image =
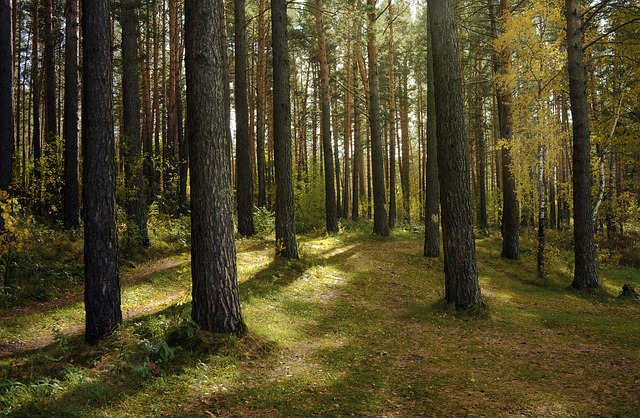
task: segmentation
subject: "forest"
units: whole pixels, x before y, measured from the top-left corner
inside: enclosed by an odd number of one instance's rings
[[[534,417],[640,416],[640,61],[640,4],[635,0],[226,0],[0,0],[0,416],[59,417],[481,416]]]

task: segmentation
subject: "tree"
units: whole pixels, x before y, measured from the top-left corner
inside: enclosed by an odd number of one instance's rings
[[[573,141],[573,187],[574,209],[574,236],[575,270],[572,286],[579,289],[590,288],[595,288],[599,287],[595,253],[591,190],[590,137],[583,52],[583,19],[579,0],[566,0],[567,40],[569,85],[572,119]]]
[[[82,0],[83,58],[83,113],[82,122],[84,162],[83,166],[85,243],[84,242],[86,324],[85,337],[86,343],[93,343],[115,330],[122,320],[118,263],[118,249],[116,215],[115,186],[116,169],[113,124],[110,5],[109,0]]]
[[[393,229],[395,227],[396,213],[396,151],[396,105],[395,90],[394,67],[394,50],[393,15],[392,0],[389,0],[388,7],[388,18],[389,22],[388,26],[389,34],[388,54],[389,64],[389,115],[390,119],[389,124],[389,215],[389,228]]]
[[[266,171],[265,152],[266,108],[266,68],[265,49],[266,45],[265,26],[265,17],[266,11],[265,0],[258,0],[258,45],[256,69],[256,160],[258,184],[258,192],[257,207],[264,207],[266,204]]]
[[[436,114],[433,51],[432,32],[429,20],[427,20],[427,93],[427,120],[426,147],[427,151],[426,168],[426,223],[425,236],[424,255],[428,257],[439,257],[440,253],[440,211],[439,207],[440,197],[440,191],[438,169],[437,119]]]
[[[273,102],[274,156],[276,184],[276,209],[275,213],[276,229],[276,255],[283,258],[298,259],[298,252],[295,231],[295,226],[293,192],[292,176],[290,83],[289,57],[288,46],[286,0],[272,0],[271,6],[272,28],[273,72]]]
[[[375,0],[367,0],[369,24],[367,28],[367,44],[369,71],[368,77],[369,85],[369,102],[370,124],[371,148],[371,164],[373,188],[374,212],[374,224],[373,233],[382,236],[388,236],[390,232],[385,207],[386,198],[385,193],[384,164],[381,130],[380,125],[380,108],[379,79],[377,63],[377,54],[375,22],[377,18],[375,4]]]
[[[57,125],[56,106],[56,85],[55,62],[55,45],[56,41],[53,29],[53,0],[44,0],[44,35],[45,39],[44,60],[45,78],[46,82],[45,87],[46,98],[45,105],[46,112],[45,129],[45,141],[52,141],[57,134],[56,123]]]
[[[187,103],[187,132],[189,136],[191,181],[192,293],[192,317],[195,323],[204,330],[217,332],[243,334],[246,328],[242,318],[238,285],[232,213],[232,197],[230,150],[227,134],[224,88],[224,50],[221,42],[224,32],[222,3],[215,0],[185,0],[185,28]]]
[[[454,8],[451,0],[432,0],[429,4],[429,17],[433,38],[432,42],[433,50],[435,95],[440,100],[436,100],[436,111],[438,142],[438,159],[442,216],[445,277],[445,300],[455,305],[457,309],[466,309],[482,305],[475,255],[475,246],[470,198],[470,184],[462,89],[461,70],[458,49],[457,30],[454,17]]]
[[[235,0],[235,93],[236,129],[236,191],[238,226],[238,231],[241,235],[248,236],[255,234],[255,229],[253,219],[253,175],[251,169],[251,151],[249,135],[249,115],[247,99],[247,81],[246,58],[247,54],[246,31],[245,0]]]
[[[506,144],[502,146],[501,152],[502,160],[502,182],[503,202],[501,231],[503,240],[502,245],[502,257],[515,260],[519,259],[519,215],[516,192],[516,187],[511,158],[510,150],[512,134],[511,91],[507,88],[497,88],[497,97],[500,137]],[[509,14],[509,0],[489,0],[489,7],[493,37],[496,38],[500,32],[500,19],[505,20]],[[507,74],[510,63],[511,55],[509,48],[504,48],[499,52],[495,52],[493,57],[494,74]]]
[[[38,40],[39,26],[39,0],[33,0],[32,9],[33,32],[32,37],[31,87],[33,102],[33,133],[32,137],[33,149],[33,156],[35,168],[35,173],[36,181],[39,182],[39,178],[40,172],[39,167],[41,155],[41,150],[42,146],[40,134],[40,95],[39,68]]]
[[[329,85],[329,78],[323,19],[323,7],[322,0],[315,0],[315,15],[316,31],[318,43],[318,57],[320,69],[321,113],[321,127],[324,157],[325,197],[326,228],[328,232],[338,232],[337,210],[333,155],[331,139],[331,121],[330,108]]]
[[[140,133],[140,105],[138,39],[138,23],[137,0],[121,0],[122,50],[123,71],[122,78],[123,115],[122,140],[125,163],[125,180],[127,191],[126,213],[129,218],[137,227],[138,243],[143,246],[149,246],[147,223],[142,152],[142,139]]]
[[[12,176],[12,164],[14,144],[13,143],[13,79],[12,75],[13,65],[13,51],[12,28],[11,20],[12,18],[12,6],[10,0],[0,0],[0,127],[0,170],[0,191],[8,191],[11,184]]]
[[[64,104],[63,132],[64,144],[64,173],[63,196],[63,221],[65,228],[69,229],[78,227],[80,222],[79,174],[78,153],[78,101],[79,97],[78,76],[78,0],[66,0],[65,15],[66,19],[65,30],[65,81]]]

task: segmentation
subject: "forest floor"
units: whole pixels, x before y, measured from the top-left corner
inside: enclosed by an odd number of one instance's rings
[[[123,273],[123,309],[126,319],[120,330],[95,346],[84,346],[81,335],[84,317],[81,293],[73,292],[56,300],[0,312],[0,415],[63,417],[215,416],[220,417],[311,416],[371,416],[402,417],[427,416],[640,417],[640,300],[618,298],[623,283],[640,287],[640,270],[601,264],[601,290],[581,293],[571,289],[570,249],[549,245],[546,279],[536,278],[534,237],[522,237],[522,260],[516,262],[501,259],[499,233],[477,239],[478,264],[483,297],[489,309],[481,319],[458,313],[443,305],[443,260],[422,257],[422,232],[396,230],[388,240],[348,230],[332,236],[321,234],[300,236],[300,261],[273,261],[274,247],[272,240],[238,239],[238,264],[243,313],[249,332],[243,339],[201,333],[189,321],[190,276],[186,256],[169,258]]]

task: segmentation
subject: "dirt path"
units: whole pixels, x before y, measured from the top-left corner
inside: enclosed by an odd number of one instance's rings
[[[12,318],[29,315],[35,312],[44,312],[82,301],[84,294],[74,291],[61,297],[38,303],[31,303],[25,306],[5,310],[0,317],[0,324]],[[121,283],[123,287],[137,282],[150,275],[176,269],[190,260],[186,258],[177,259],[172,258],[165,258],[151,263],[145,264],[130,271],[126,277],[122,278]],[[37,338],[18,343],[0,344],[0,358],[42,348],[54,342],[55,332],[51,331],[41,333]],[[155,300],[153,305],[138,307],[123,312],[123,320],[153,312],[160,306],[165,306],[179,299],[182,294],[170,294],[160,300]],[[80,323],[60,329],[57,332],[72,335],[80,334],[83,330],[84,324]]]

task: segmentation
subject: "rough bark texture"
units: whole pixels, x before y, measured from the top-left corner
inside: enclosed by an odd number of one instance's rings
[[[510,153],[510,145],[512,138],[511,92],[504,88],[499,88],[496,93],[497,97],[500,136],[507,144],[501,148],[502,164],[502,182],[503,202],[501,231],[503,240],[502,245],[502,257],[515,260],[519,259],[519,215],[516,191],[515,177],[511,168],[512,163]],[[500,33],[500,20],[509,14],[509,0],[489,0],[489,6],[492,30],[492,34],[495,39]],[[499,52],[495,52],[493,56],[494,73],[506,73],[511,57],[511,52],[506,49]]]
[[[116,217],[115,184],[116,173],[115,160],[115,149],[112,117],[113,113],[111,55],[110,6],[109,0],[82,0],[83,17],[82,21],[83,39],[83,116],[82,121],[84,162],[83,166],[85,243],[84,248],[85,278],[86,342],[92,343],[115,330],[122,320],[118,263],[118,247]]]
[[[403,87],[400,110],[401,127],[402,163],[400,172],[402,191],[404,215],[404,220],[410,224],[411,218],[410,189],[410,150],[409,127],[409,110],[408,87],[408,75],[406,72],[402,77]],[[405,68],[409,68],[408,64],[405,60]]]
[[[255,234],[255,229],[253,219],[253,175],[251,169],[251,151],[249,135],[249,116],[247,98],[247,73],[246,58],[247,54],[246,31],[245,0],[234,0],[235,10],[235,84],[236,140],[236,190],[238,225],[238,231],[241,235],[248,236]]]
[[[0,128],[0,190],[7,191],[11,183],[12,177],[13,139],[13,80],[12,76],[13,56],[12,23],[11,25],[12,13],[12,8],[10,0],[0,0]],[[0,224],[3,228],[4,224]]]
[[[33,102],[33,131],[32,140],[34,164],[34,175],[36,178],[36,182],[39,181],[40,172],[39,167],[39,162],[41,157],[42,143],[40,133],[40,95],[39,68],[38,42],[33,40],[37,40],[39,31],[39,4],[38,0],[33,0],[32,11],[33,29],[32,40],[32,49],[31,82],[31,86]]]
[[[388,236],[390,232],[387,217],[385,206],[386,198],[385,193],[384,162],[382,140],[380,124],[380,111],[379,80],[377,60],[376,31],[375,27],[376,15],[375,0],[367,0],[369,22],[367,29],[367,43],[369,72],[368,76],[369,88],[369,102],[370,124],[371,146],[371,165],[373,189],[374,213],[374,222],[373,233],[382,236]]]
[[[426,225],[425,236],[424,255],[428,257],[439,257],[440,253],[440,211],[439,207],[440,199],[440,191],[437,152],[438,152],[437,122],[435,102],[434,66],[433,57],[432,36],[431,25],[427,22],[428,27],[427,74],[428,78],[427,93],[427,120],[426,147],[427,151],[426,166]]]
[[[258,196],[257,207],[264,207],[266,204],[266,174],[265,151],[266,107],[266,69],[265,50],[266,44],[265,37],[265,20],[264,16],[266,13],[265,0],[259,0],[258,7],[259,11],[258,16],[258,42],[256,78],[256,159],[258,186]]]
[[[538,277],[543,278],[545,277],[545,246],[546,216],[546,208],[547,204],[544,167],[544,148],[541,144],[539,147],[538,175],[539,191],[539,201],[538,234],[537,263],[537,271]]]
[[[388,45],[389,83],[389,152],[388,156],[389,160],[389,223],[389,228],[393,229],[395,227],[396,213],[397,212],[396,203],[396,118],[395,80],[394,77],[394,55],[393,32],[393,13],[392,0],[389,0],[388,7],[388,21],[389,41]]]
[[[331,121],[330,108],[329,85],[329,79],[325,38],[323,22],[323,9],[322,0],[315,0],[315,15],[316,31],[318,43],[318,57],[320,69],[321,111],[322,138],[324,158],[325,200],[326,226],[328,232],[338,232],[337,211],[334,164],[331,137]]]
[[[65,10],[66,23],[65,30],[65,81],[63,130],[64,146],[64,173],[63,196],[64,207],[63,212],[63,222],[66,229],[79,227],[80,221],[78,142],[78,100],[79,96],[78,79],[78,0],[67,0]]]
[[[246,330],[241,314],[240,299],[237,278],[236,255],[232,214],[232,195],[230,158],[225,113],[224,84],[224,61],[221,39],[223,35],[223,20],[222,3],[216,0],[185,0],[185,27],[187,102],[187,131],[189,136],[191,181],[192,291],[192,318],[201,328],[209,331],[242,334]]]
[[[298,252],[295,231],[292,173],[290,87],[290,71],[288,47],[286,4],[286,0],[272,0],[271,8],[272,16],[273,83],[274,141],[274,155],[276,186],[276,255],[283,258],[298,259]]]
[[[353,115],[353,135],[354,139],[353,154],[353,167],[352,200],[352,220],[357,221],[359,217],[359,199],[362,180],[360,176],[360,170],[362,159],[362,149],[360,129],[360,113],[359,108],[360,99],[359,94],[354,94]],[[356,59],[353,66],[353,87],[354,91],[358,92],[358,64]]]
[[[470,196],[470,185],[466,135],[460,61],[458,51],[457,30],[454,19],[454,9],[452,0],[432,0],[429,5],[430,9],[429,17],[433,36],[433,61],[438,64],[434,69],[435,92],[437,97],[436,106],[438,141],[438,157],[443,234],[445,283],[445,299],[460,309],[467,309],[482,304],[475,257],[475,246]]]
[[[586,88],[584,75],[582,19],[579,0],[566,0],[568,67],[573,136],[573,187],[574,209],[574,235],[575,269],[572,286],[579,289],[588,288],[595,288],[599,286],[595,252],[591,189],[592,182],[590,164],[590,133],[588,119]]]
[[[53,0],[44,0],[44,42],[45,46],[44,53],[44,60],[46,87],[45,91],[46,95],[46,102],[45,141],[51,141],[57,135],[56,96],[56,86],[55,63],[54,51],[55,49],[55,36],[53,32]]]
[[[125,179],[127,191],[126,213],[129,218],[136,226],[138,230],[138,244],[145,246],[149,245],[144,187],[142,151],[142,142],[140,132],[140,103],[139,62],[137,42],[138,34],[138,25],[137,0],[121,0],[122,49],[123,72],[122,76],[123,121],[121,145],[124,151],[125,169]]]

